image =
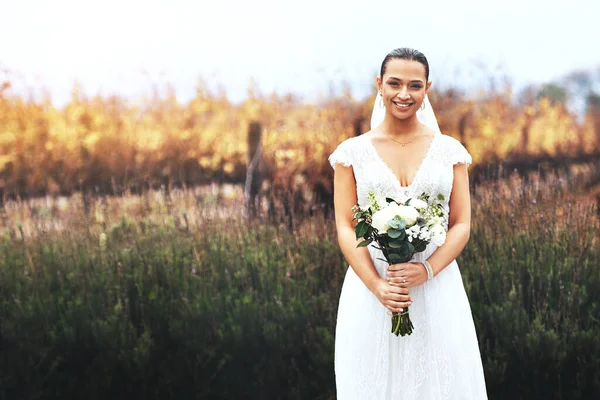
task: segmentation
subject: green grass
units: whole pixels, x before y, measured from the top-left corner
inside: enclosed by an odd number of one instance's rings
[[[339,250],[333,220],[320,214],[295,220],[292,226],[242,218],[235,202],[189,191],[185,192],[99,200],[87,216],[77,199],[61,206],[52,202],[7,204],[1,238],[0,279],[0,398],[5,399],[142,399],[335,399],[333,367],[334,328],[339,294],[347,266]],[[458,259],[469,297],[479,337],[490,399],[590,399],[600,395],[600,250],[598,244],[598,221],[594,204],[556,176],[528,183],[510,179],[473,190],[473,219],[470,243]]]

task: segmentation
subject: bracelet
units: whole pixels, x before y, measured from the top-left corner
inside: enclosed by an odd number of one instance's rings
[[[430,264],[427,260],[422,260],[424,261],[421,261],[427,271],[428,279],[429,280],[430,280],[434,277],[433,270]]]

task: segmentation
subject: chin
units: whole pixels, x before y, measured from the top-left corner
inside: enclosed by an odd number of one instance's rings
[[[411,118],[415,116],[416,114],[416,112],[409,112],[411,113],[403,112],[397,112],[396,110],[392,110],[394,111],[391,111],[391,115],[395,118],[401,120],[406,120]]]

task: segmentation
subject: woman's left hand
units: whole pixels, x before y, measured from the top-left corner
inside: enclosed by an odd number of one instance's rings
[[[424,266],[421,262],[410,262],[406,263],[393,264],[388,267],[387,274],[390,284],[397,286],[409,288],[421,285],[428,280],[427,272]]]

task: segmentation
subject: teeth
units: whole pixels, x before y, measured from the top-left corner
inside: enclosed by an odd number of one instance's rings
[[[393,103],[400,107],[405,108],[409,107],[412,104],[405,104]]]

